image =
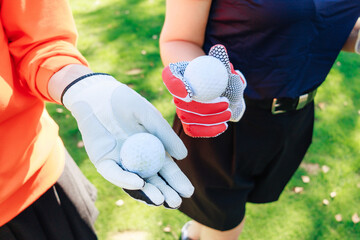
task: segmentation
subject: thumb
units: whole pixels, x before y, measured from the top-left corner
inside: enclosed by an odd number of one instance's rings
[[[165,149],[170,155],[179,160],[185,158],[187,155],[187,149],[182,141],[173,130],[169,123],[164,119],[159,111],[155,107],[145,100],[147,104],[143,104],[143,108],[135,113],[139,123],[142,124],[145,129],[150,133],[154,135],[161,140],[162,144],[163,144]]]
[[[123,85],[115,90],[111,100],[113,111],[116,120],[123,130],[130,135],[138,132],[142,132],[146,131],[154,135],[160,139],[166,151],[172,156],[177,159],[182,159],[186,157],[187,153],[187,149],[168,123],[162,116],[160,112],[148,101],[134,90],[124,85]]]
[[[169,65],[164,68],[162,73],[162,77],[164,84],[170,93],[175,97],[182,99],[182,100],[187,102],[191,101],[190,97],[188,92],[190,89],[186,82],[183,81],[183,73],[187,65],[187,63],[180,62],[180,63],[171,64]]]

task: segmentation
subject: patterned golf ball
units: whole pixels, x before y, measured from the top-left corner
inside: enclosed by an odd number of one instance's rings
[[[161,141],[155,136],[151,134],[147,133],[138,133],[129,137],[124,143],[121,149],[120,153],[121,163],[122,167],[126,170],[137,174],[143,178],[147,178],[152,176],[159,172],[163,165],[165,160],[165,150],[163,145]]]
[[[186,81],[189,85],[193,94],[193,99],[197,101],[209,101],[214,99],[220,96],[225,90],[227,86],[228,82],[228,73],[226,68],[224,64],[218,59],[214,57],[210,56],[200,56],[189,62],[189,63],[184,72],[184,77]]]

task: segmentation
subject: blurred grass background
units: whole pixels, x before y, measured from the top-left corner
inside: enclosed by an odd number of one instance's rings
[[[318,91],[316,99],[316,119],[313,143],[303,163],[290,182],[278,202],[269,204],[247,204],[247,221],[241,239],[262,240],[351,240],[360,239],[360,223],[356,223],[356,214],[360,215],[360,85],[360,57],[354,54],[342,53],[333,67],[327,80]],[[164,18],[165,0],[70,0],[71,5],[79,33],[78,48],[88,60],[93,71],[111,73],[115,78],[131,87],[142,95],[158,108],[165,118],[171,123],[175,109],[171,102],[171,97],[162,83],[161,77],[162,65],[159,54],[158,40]],[[100,240],[126,240],[135,239],[164,240],[177,239],[182,226],[189,218],[176,210],[168,210],[161,207],[149,207],[130,198],[120,189],[110,184],[99,175],[89,160],[81,143],[81,138],[74,120],[66,109],[59,105],[48,104],[47,108],[60,127],[60,134],[68,150],[85,174],[98,189],[97,207],[101,211],[95,226]],[[341,222],[334,219],[339,214],[342,218]],[[304,176],[309,177],[310,182],[303,181]],[[330,197],[330,192],[336,192],[336,197]],[[329,201],[328,205],[323,204],[324,199]],[[293,190],[299,189],[298,194]]]

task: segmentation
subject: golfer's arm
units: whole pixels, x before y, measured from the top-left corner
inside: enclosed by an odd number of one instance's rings
[[[360,26],[360,18],[359,18],[356,23],[354,27],[347,40],[342,49],[343,51],[354,52],[355,52],[355,45],[359,36]]]
[[[165,66],[172,62],[185,61],[189,61],[201,55],[204,55],[202,48],[204,41],[205,30],[208,18],[211,2],[211,0],[166,0],[166,17],[160,37],[160,52],[163,63]]]
[[[92,71],[87,67],[82,65],[76,64],[70,64],[53,74],[48,83],[48,90],[49,94],[52,98],[54,100],[58,103],[61,103],[61,96],[65,88],[72,82],[78,78],[87,74],[92,73]]]

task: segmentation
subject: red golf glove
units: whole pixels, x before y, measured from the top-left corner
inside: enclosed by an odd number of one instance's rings
[[[176,112],[182,123],[185,133],[192,137],[215,137],[224,132],[227,128],[227,121],[239,121],[243,114],[245,109],[245,105],[243,97],[243,92],[246,86],[246,81],[243,75],[238,71],[234,70],[229,60],[225,47],[221,45],[215,45],[209,50],[209,55],[218,58],[225,66],[228,71],[228,85],[224,93],[219,97],[211,101],[205,102],[196,101],[191,98],[193,94],[191,88],[184,78],[184,73],[189,62],[183,62],[173,63],[164,68],[162,75],[163,81],[165,85],[174,98],[174,102],[176,106]]]

